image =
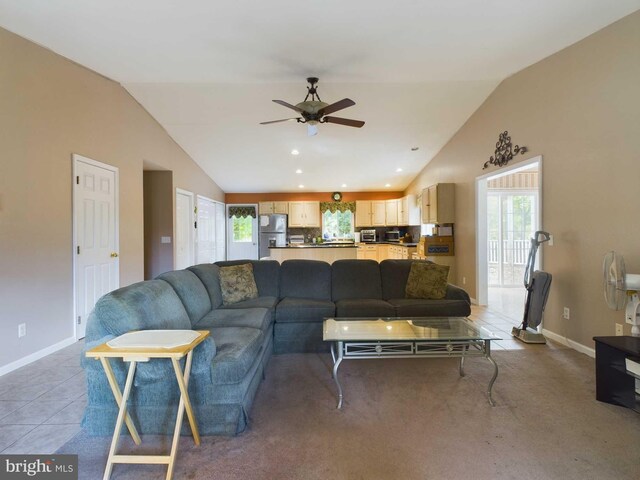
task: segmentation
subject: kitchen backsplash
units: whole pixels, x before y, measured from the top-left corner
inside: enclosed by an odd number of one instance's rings
[[[384,235],[387,230],[398,229],[401,237],[406,233],[409,233],[412,237],[414,242],[418,242],[420,235],[420,226],[406,226],[402,227],[375,227],[377,240],[384,240]],[[292,235],[304,235],[305,242],[310,242],[312,238],[316,238],[322,235],[322,228],[287,228],[287,239]],[[356,227],[354,231],[358,232],[364,229],[371,229],[371,227]]]

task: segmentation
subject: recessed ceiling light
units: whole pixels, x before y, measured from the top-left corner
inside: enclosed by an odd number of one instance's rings
[[[304,188],[304,185],[301,184],[297,187],[301,189]]]
[[[389,187],[392,185],[388,183],[384,185],[386,186],[384,187]]]
[[[411,151],[418,151],[419,149],[419,147],[415,146],[417,147],[413,147],[412,146]]]
[[[399,167],[399,168],[396,169],[396,172],[402,172],[403,170],[403,169]]]
[[[299,155],[300,152],[296,149],[293,149],[291,152],[292,155]]]
[[[341,188],[346,188],[347,186],[347,184],[345,183],[341,185]]]
[[[294,172],[297,174],[300,174],[304,172],[300,169],[298,169]]]

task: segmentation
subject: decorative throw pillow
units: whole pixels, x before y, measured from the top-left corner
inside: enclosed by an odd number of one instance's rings
[[[413,262],[408,277],[405,292],[407,298],[432,299],[441,299],[446,296],[447,280],[450,267],[433,263]]]
[[[253,272],[253,267],[251,263],[246,264],[220,267],[219,274],[223,305],[228,305],[251,299],[258,297],[258,292]]]

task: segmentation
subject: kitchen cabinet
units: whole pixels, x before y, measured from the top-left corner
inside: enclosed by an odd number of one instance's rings
[[[397,226],[420,225],[420,208],[416,200],[415,195],[408,195],[400,199],[370,201],[356,201],[355,227],[390,226]]]
[[[337,260],[350,259],[356,259],[358,249],[351,247],[292,247],[288,248],[269,248],[269,255],[272,259],[281,263],[286,260],[310,260],[323,261],[331,264]]]
[[[385,200],[385,218],[386,226],[398,226],[398,200]]]
[[[387,259],[390,258],[389,252],[392,247],[391,245],[385,244],[380,244],[377,246],[378,250],[378,259],[377,257],[378,262],[382,262],[382,261]]]
[[[288,227],[320,227],[320,211],[319,202],[307,201],[297,201],[295,202],[289,202],[289,210]]]
[[[423,190],[422,195],[422,223],[439,224],[454,223],[455,201],[454,183],[440,183],[431,186]]]
[[[288,214],[288,202],[284,201],[277,201],[273,202],[259,202],[259,214],[263,215],[274,214]]]
[[[378,245],[360,244],[357,249],[357,259],[368,259],[378,261]]]
[[[416,200],[416,195],[408,195],[397,200],[398,212],[398,225],[402,226],[415,225],[420,225],[420,208]]]
[[[371,226],[386,226],[386,203],[383,199],[382,201],[371,201],[371,212],[372,210],[371,219]]]
[[[371,217],[372,213],[371,206],[372,201],[356,201],[355,227],[369,227],[372,225],[372,221]]]

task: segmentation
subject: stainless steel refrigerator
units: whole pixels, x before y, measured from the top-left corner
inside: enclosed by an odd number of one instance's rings
[[[281,247],[286,245],[287,221],[287,215],[283,214],[273,214],[269,215],[259,215],[259,258],[268,257],[269,255],[269,248],[273,246]]]

